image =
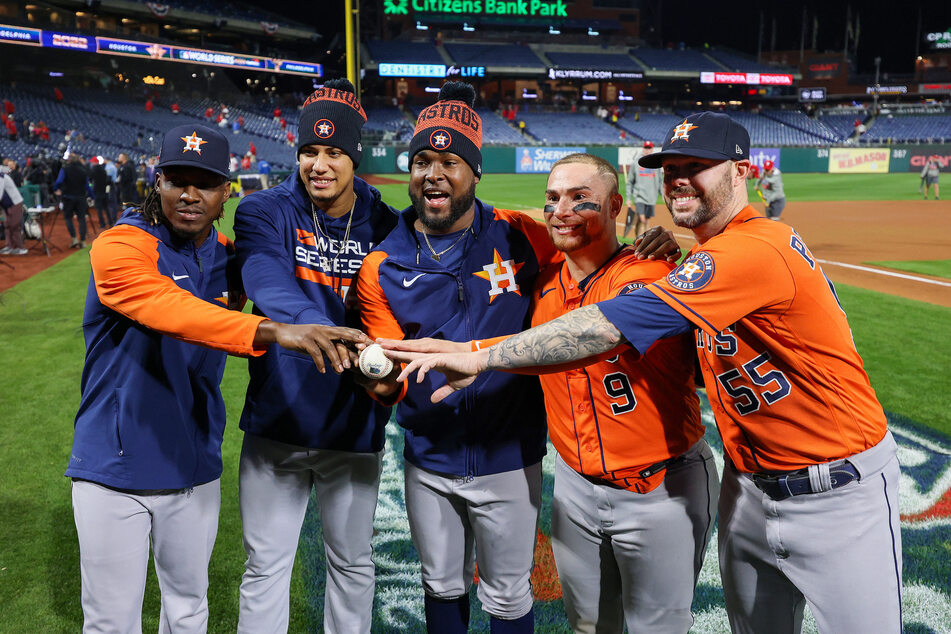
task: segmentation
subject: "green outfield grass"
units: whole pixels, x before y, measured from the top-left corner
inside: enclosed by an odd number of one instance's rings
[[[867,264],[909,272],[951,279],[951,260],[933,260],[931,261],[881,261],[867,262]]]
[[[4,374],[4,389],[0,391],[0,510],[0,632],[76,632],[81,627],[78,549],[72,517],[69,482],[63,477],[72,437],[72,425],[80,394],[79,389],[84,353],[82,313],[89,274],[88,253],[83,250],[0,295],[0,366]],[[849,287],[839,287],[839,293],[850,320],[856,343],[884,408],[951,436],[951,410],[947,406],[951,377],[945,365],[951,356],[951,309]],[[212,616],[210,632],[236,631],[238,591],[244,558],[237,498],[237,465],[242,435],[237,425],[247,379],[246,360],[231,358],[221,387],[229,410],[223,449],[222,504],[218,537],[210,572],[209,602]],[[479,186],[479,196],[490,202],[514,208],[535,206],[536,192],[543,190],[543,177],[509,177],[489,174]],[[292,587],[291,632],[319,630],[307,588],[313,586],[305,566],[296,568]],[[157,631],[158,585],[152,575],[146,593],[144,631]],[[381,187],[390,204],[405,205],[405,186],[393,185]],[[222,229],[229,234],[235,201],[231,200]]]

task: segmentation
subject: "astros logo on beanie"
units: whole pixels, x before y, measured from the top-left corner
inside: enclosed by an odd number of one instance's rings
[[[441,89],[436,103],[423,110],[419,115],[409,150],[410,160],[418,152],[429,149],[439,152],[451,152],[459,156],[470,166],[477,177],[482,176],[482,120],[472,107],[475,100],[475,92],[472,86],[464,82],[447,82]]]
[[[352,160],[355,168],[359,165],[362,155],[361,130],[367,119],[365,112],[357,99],[353,85],[348,80],[340,78],[328,81],[305,100],[298,126],[298,155],[305,145],[321,145],[337,147],[344,151]]]

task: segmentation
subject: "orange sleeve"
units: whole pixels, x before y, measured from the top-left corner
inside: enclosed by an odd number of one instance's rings
[[[382,338],[401,340],[405,338],[405,334],[394,317],[386,297],[379,283],[379,265],[389,255],[381,251],[373,251],[364,258],[356,282],[356,289],[363,329],[371,339]],[[384,399],[380,398],[368,389],[369,395],[387,407],[394,405],[403,399],[408,388],[408,381],[403,381],[400,391]]]
[[[103,305],[132,320],[155,331],[179,340],[242,356],[260,356],[267,348],[255,348],[253,342],[257,327],[265,318],[226,309],[204,300],[181,288],[158,270],[158,254],[155,237],[133,227],[120,226],[103,234],[93,242],[90,257],[97,295]]]
[[[766,307],[781,313],[795,294],[795,282],[787,264],[774,246],[757,238],[727,232],[710,239],[704,245],[687,256],[679,267],[666,276],[647,286],[648,290],[712,337],[745,316]]]
[[[536,256],[540,270],[555,262],[563,260],[563,254],[554,248],[546,226],[525,213],[495,208],[496,218],[504,220],[524,234],[531,244]]]

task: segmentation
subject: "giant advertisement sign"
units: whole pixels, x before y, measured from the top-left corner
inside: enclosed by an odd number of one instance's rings
[[[0,43],[22,44],[75,51],[183,62],[269,72],[285,73],[319,77],[323,76],[322,65],[308,62],[244,55],[186,47],[162,45],[156,43],[64,33],[45,30],[24,28],[0,24]]]
[[[887,173],[889,169],[890,152],[889,148],[870,148],[866,149],[854,148],[829,148],[829,173]]]
[[[549,173],[553,164],[560,159],[570,154],[586,152],[584,147],[517,147],[515,161],[515,173]]]

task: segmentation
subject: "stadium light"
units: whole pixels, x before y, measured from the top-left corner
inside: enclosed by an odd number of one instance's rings
[[[599,35],[599,31],[597,31],[590,27],[588,27],[587,34],[590,36],[597,36]]]
[[[422,31],[429,30],[429,26],[423,24],[419,21],[417,21],[416,24],[416,29]]]
[[[549,26],[549,34],[552,35],[560,35],[561,31],[553,26]]]
[[[476,30],[475,27],[470,25],[466,22],[464,22],[463,27],[463,31],[468,32],[473,32]]]

